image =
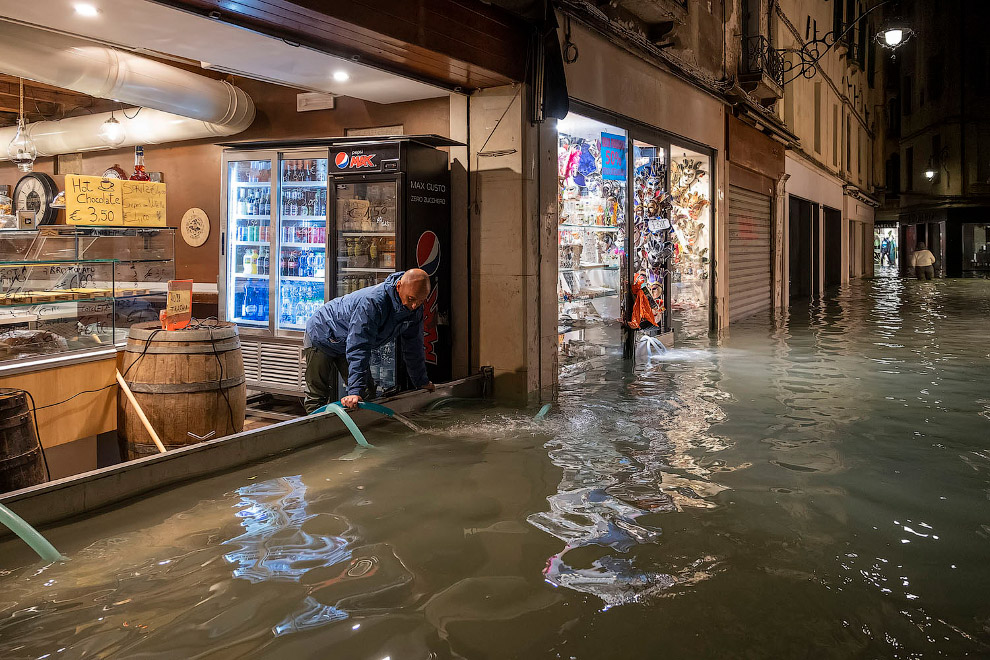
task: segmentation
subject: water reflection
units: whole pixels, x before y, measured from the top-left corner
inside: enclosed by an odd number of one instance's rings
[[[240,499],[235,506],[243,533],[221,543],[237,549],[224,554],[224,559],[234,566],[233,577],[255,583],[270,581],[303,583],[306,587],[303,600],[281,621],[271,628],[276,636],[308,630],[347,619],[351,610],[360,610],[375,595],[403,586],[412,580],[412,576],[386,544],[353,547],[354,535],[344,518],[325,514],[319,514],[321,526],[336,526],[345,530],[339,535],[308,533],[302,526],[318,516],[308,512],[305,485],[300,474],[245,486],[235,491]]]
[[[564,549],[549,558],[543,573],[548,584],[598,596],[607,608],[643,600],[708,578],[717,570],[718,560],[709,554],[659,561],[651,549],[662,541],[659,513],[718,506],[716,496],[725,489],[712,476],[727,467],[715,456],[732,444],[709,430],[725,416],[720,404],[729,396],[718,387],[719,371],[703,340],[686,332],[688,350],[672,351],[634,372],[563,384],[559,412],[551,418],[549,428],[554,438],[545,446],[552,462],[564,470],[557,492],[548,497],[549,510],[528,516],[529,523],[565,542]],[[599,396],[608,403],[594,403]]]

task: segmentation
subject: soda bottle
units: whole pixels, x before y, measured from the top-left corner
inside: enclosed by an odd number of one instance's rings
[[[252,283],[248,283],[245,298],[245,303],[243,317],[248,320],[254,320],[257,314],[256,299],[256,293],[255,288]]]
[[[297,253],[294,250],[289,252],[287,264],[286,275],[289,276],[294,276],[298,275]]]
[[[309,258],[307,250],[301,250],[298,260],[299,274],[300,277],[308,277]]]
[[[371,238],[368,250],[369,262],[369,267],[375,267],[377,264],[377,239]]]
[[[269,263],[268,248],[263,248],[259,259],[258,266],[258,273],[264,275],[268,275],[268,261]]]

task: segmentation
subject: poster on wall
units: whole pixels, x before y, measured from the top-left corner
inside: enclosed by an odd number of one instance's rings
[[[601,163],[602,179],[607,180],[624,181],[626,177],[626,142],[625,137],[603,132],[601,136]]]

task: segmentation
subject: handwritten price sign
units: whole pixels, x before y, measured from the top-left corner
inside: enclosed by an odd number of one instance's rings
[[[123,214],[123,222],[124,226],[145,227],[166,227],[166,184],[162,183],[122,180]]]
[[[65,177],[67,225],[119,225],[123,222],[122,180],[70,174]]]
[[[79,175],[65,175],[67,224],[78,225],[152,227],[166,227],[166,185],[162,183],[123,180]]]
[[[185,327],[191,322],[191,299],[193,280],[170,280],[168,286],[166,309],[161,312],[160,319],[165,330],[177,330]]]

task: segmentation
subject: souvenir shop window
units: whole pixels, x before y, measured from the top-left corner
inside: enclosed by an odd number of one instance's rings
[[[672,144],[671,150],[670,195],[674,253],[671,262],[671,305],[674,310],[702,308],[708,305],[710,284],[711,166],[711,157]]]
[[[615,321],[622,317],[622,298],[619,294],[625,284],[623,269],[626,246],[626,221],[627,163],[626,159],[627,139],[625,130],[572,113],[558,122],[559,230],[559,261],[558,296],[561,318],[575,320]]]

